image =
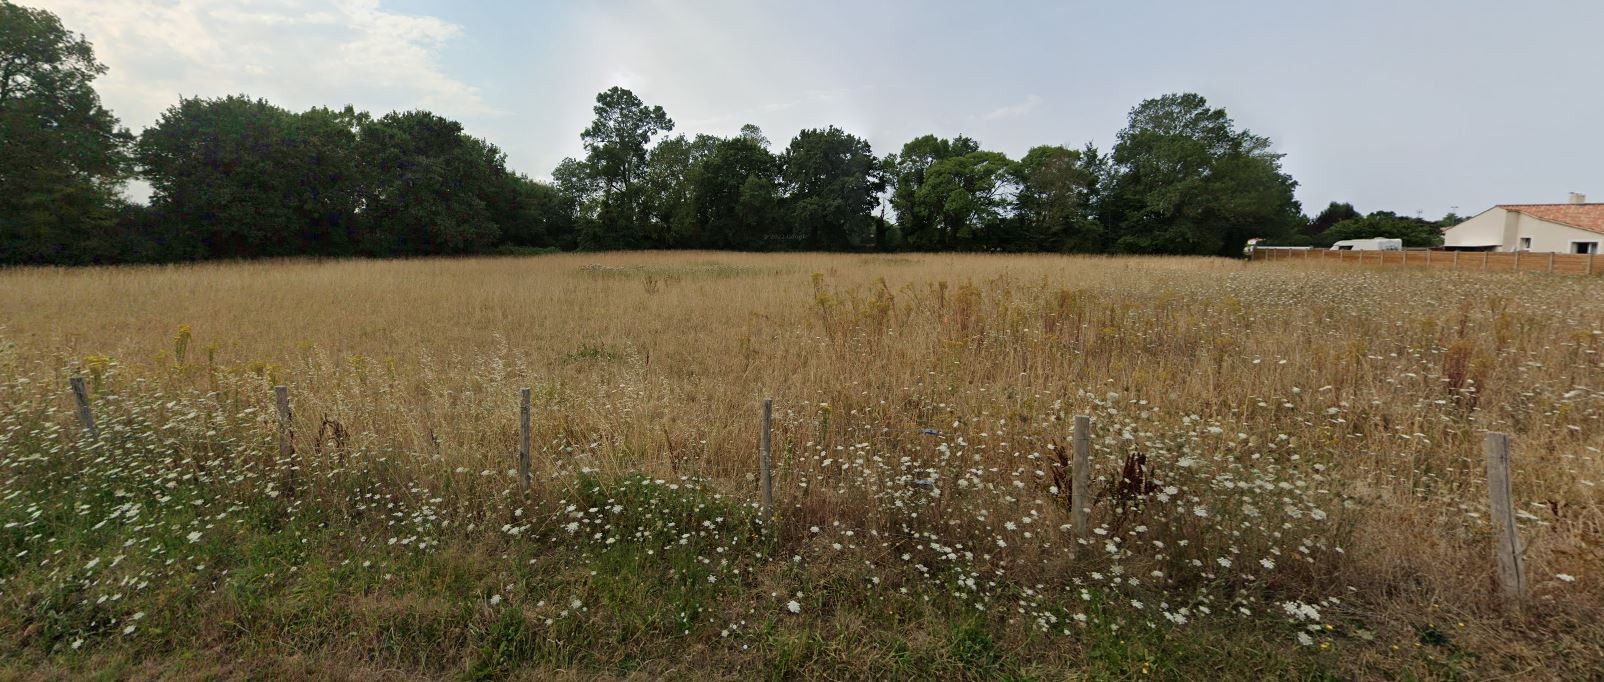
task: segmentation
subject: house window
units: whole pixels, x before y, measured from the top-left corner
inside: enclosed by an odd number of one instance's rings
[[[1528,251],[1531,249],[1532,239],[1531,237],[1521,237],[1519,240],[1519,245],[1518,250],[1524,251]]]
[[[1595,254],[1599,253],[1599,242],[1595,241],[1589,241],[1587,242],[1572,242],[1573,249],[1572,253],[1577,254]]]

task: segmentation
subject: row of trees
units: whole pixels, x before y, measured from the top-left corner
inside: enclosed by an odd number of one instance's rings
[[[1401,239],[1406,247],[1435,247],[1443,244],[1442,229],[1464,221],[1464,217],[1449,213],[1439,220],[1433,221],[1418,217],[1401,216],[1391,211],[1374,211],[1367,215],[1361,213],[1349,203],[1331,202],[1326,208],[1308,223],[1300,234],[1291,235],[1275,243],[1282,245],[1328,247],[1340,240],[1382,237]]]
[[[615,87],[597,95],[594,123],[580,134],[587,154],[584,159],[563,159],[553,174],[557,188],[575,210],[576,244],[585,249],[644,248],[704,248],[760,250],[807,249],[840,250],[872,247],[879,222],[873,214],[885,186],[877,160],[867,141],[833,127],[801,131],[780,154],[770,150],[771,143],[757,126],[745,125],[738,136],[723,138],[707,135],[665,137],[652,144],[653,140],[672,131],[675,125],[661,107],[646,105],[627,89]]]
[[[216,99],[186,99],[165,112],[156,124],[111,153],[124,154],[152,189],[148,207],[128,203],[103,190],[98,200],[64,205],[51,199],[51,189],[21,195],[42,209],[33,213],[0,217],[22,229],[5,229],[7,261],[40,263],[135,262],[288,256],[402,256],[483,252],[492,248],[552,246],[552,235],[570,234],[571,209],[554,188],[507,171],[503,154],[492,145],[464,133],[461,124],[421,110],[375,117],[348,107],[342,111],[319,108],[297,114],[260,100],[232,96]],[[115,177],[108,174],[90,186],[101,187]]]
[[[399,256],[482,252],[494,249],[573,247],[573,207],[556,188],[508,171],[503,153],[489,142],[465,134],[461,124],[424,111],[398,112],[376,117],[349,107],[339,111],[320,108],[298,113],[246,96],[184,99],[136,138],[103,107],[91,82],[105,71],[85,39],[67,30],[53,14],[0,0],[0,263],[152,262],[195,259],[288,256]],[[152,186],[148,207],[121,199],[121,187],[135,176]]]
[[[802,131],[779,149],[754,125],[731,137],[677,135],[667,112],[616,86],[596,96],[593,123],[579,134],[586,154],[561,161],[546,184],[510,171],[498,147],[466,134],[459,123],[422,110],[375,116],[349,108],[295,112],[246,96],[183,99],[137,137],[121,127],[95,94],[91,81],[105,72],[85,39],[65,29],[54,15],[0,0],[0,263],[84,263],[290,256],[403,256],[545,249],[966,250],[1235,255],[1251,236],[1294,244],[1393,230],[1412,220],[1381,213],[1364,216],[1338,203],[1312,220],[1304,218],[1271,140],[1237,127],[1225,112],[1195,94],[1168,95],[1139,103],[1110,151],[1044,144],[1014,160],[967,137],[920,136],[880,158],[866,140],[832,126]],[[120,189],[136,176],[153,188],[148,206],[124,201]]]
[[[421,110],[375,117],[353,110],[314,109],[297,114],[256,99],[227,97],[213,100],[188,99],[166,111],[156,125],[143,132],[134,146],[138,166],[153,188],[146,229],[163,237],[168,257],[190,258],[307,255],[332,256],[361,255],[400,256],[481,252],[499,246],[548,246],[554,234],[568,234],[571,210],[553,188],[507,171],[504,154],[492,144],[464,134],[461,124]]]
[[[598,95],[594,123],[581,134],[587,154],[583,159],[565,159],[553,174],[560,192],[575,208],[576,243],[582,248],[655,248],[953,250],[1231,254],[1252,236],[1292,236],[1305,222],[1293,193],[1296,184],[1283,170],[1267,139],[1237,128],[1225,113],[1196,94],[1169,95],[1140,103],[1109,155],[1093,147],[1038,146],[1016,160],[961,135],[951,140],[928,134],[907,142],[897,153],[877,158],[867,141],[834,127],[802,131],[776,154],[761,130],[748,124],[735,138],[668,136],[675,124],[661,108],[647,105],[626,89],[614,88]]]

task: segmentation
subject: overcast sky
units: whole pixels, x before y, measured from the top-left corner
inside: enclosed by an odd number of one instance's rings
[[[70,29],[85,33],[110,71],[98,84],[107,105],[137,132],[180,97],[246,93],[294,109],[351,104],[376,113],[421,107],[455,119],[506,151],[511,167],[543,179],[564,156],[581,154],[578,132],[588,123],[595,93],[620,84],[669,112],[680,132],[731,135],[747,122],[758,124],[780,148],[801,128],[833,124],[868,138],[878,154],[893,152],[913,136],[966,134],[1015,158],[1037,143],[1110,147],[1130,108],[1144,98],[1177,91],[1198,91],[1245,127],[1274,139],[1309,214],[1335,199],[1406,214],[1474,213],[1496,203],[1559,202],[1574,190],[1604,202],[1604,2],[1586,0],[1343,1],[1030,2],[642,1],[545,2],[457,0],[16,0],[57,12]]]

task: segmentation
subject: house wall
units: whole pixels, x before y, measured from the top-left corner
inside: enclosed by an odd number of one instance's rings
[[[1604,235],[1538,219],[1528,215],[1495,207],[1444,231],[1444,246],[1482,246],[1498,243],[1497,251],[1515,251],[1521,237],[1532,237],[1530,252],[1572,253],[1572,243],[1578,241],[1600,242],[1600,252],[1604,254]]]
[[[1521,216],[1519,236],[1528,236],[1533,237],[1530,250],[1536,252],[1572,253],[1573,242],[1600,242],[1600,251],[1604,253],[1604,234],[1579,229],[1536,219],[1529,216]]]
[[[1491,244],[1503,244],[1505,222],[1507,211],[1503,209],[1494,207],[1444,231],[1444,245],[1448,247],[1464,247],[1483,246]],[[1506,250],[1500,246],[1500,250]]]

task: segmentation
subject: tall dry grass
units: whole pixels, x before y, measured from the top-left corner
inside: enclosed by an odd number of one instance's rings
[[[990,542],[982,526],[1010,539],[963,569],[1040,584],[1103,565],[1038,548],[1067,545],[1054,465],[1073,413],[1093,414],[1099,494],[1093,520],[1129,541],[1111,560],[1165,584],[1192,585],[1176,572],[1225,576],[1257,561],[1282,568],[1241,578],[1285,596],[1360,621],[1377,642],[1407,642],[1422,625],[1457,621],[1465,639],[1496,651],[1512,671],[1559,654],[1603,662],[1604,571],[1604,282],[1596,278],[1286,266],[1213,259],[955,255],[756,255],[713,253],[625,253],[494,259],[270,263],[0,272],[0,369],[29,383],[5,397],[67,401],[66,376],[90,375],[98,393],[130,393],[146,386],[268,408],[271,384],[290,386],[302,454],[334,452],[333,423],[345,433],[340,448],[382,453],[423,479],[513,468],[519,386],[535,388],[536,480],[555,482],[578,471],[709,478],[728,494],[751,495],[760,401],[776,399],[779,500],[785,532],[802,537],[819,525],[935,539],[938,528],[899,516],[924,484],[948,493],[933,513],[968,516],[953,538]],[[1488,429],[1510,432],[1533,605],[1514,617],[1496,599],[1479,440]],[[1194,539],[1199,553],[1129,550],[1150,524],[1167,541]],[[1179,512],[1131,511],[1174,481]],[[1040,520],[1024,537],[1000,530],[1004,518]],[[1332,520],[1313,540],[1304,507]],[[1356,658],[1386,658],[1387,648],[1359,645]],[[1233,571],[1211,563],[1238,554]]]

